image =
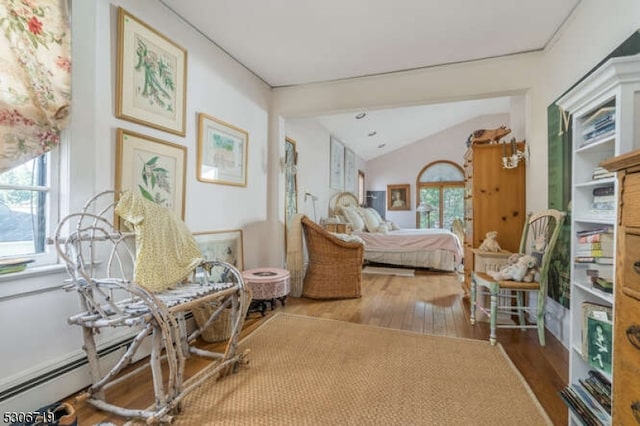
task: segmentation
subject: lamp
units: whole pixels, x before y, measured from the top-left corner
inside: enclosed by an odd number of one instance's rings
[[[529,150],[528,146],[525,141],[523,151],[518,151],[516,143],[515,138],[512,138],[510,142],[510,149],[511,153],[508,157],[507,152],[507,144],[504,140],[502,143],[503,149],[502,165],[504,169],[512,169],[517,167],[520,160],[524,159],[526,164],[528,164],[529,156]]]
[[[317,196],[316,196],[311,193],[310,193],[308,189],[305,190],[304,198],[304,202],[306,203],[308,198],[310,198],[312,202],[313,206],[314,218],[314,222],[316,222],[317,221],[316,216],[316,203],[314,203],[318,200]]]
[[[422,218],[425,213],[427,216],[427,228],[431,228],[430,221],[430,213],[436,209],[432,206],[423,201],[421,202],[420,202],[416,209],[416,211],[420,214]]]

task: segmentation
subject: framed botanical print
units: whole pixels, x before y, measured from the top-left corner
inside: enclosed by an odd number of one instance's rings
[[[244,269],[243,253],[242,230],[238,229],[232,230],[218,231],[197,232],[193,234],[205,260],[215,260],[224,261],[231,264],[241,271]]]
[[[152,127],[182,136],[186,135],[185,130],[187,67],[187,51],[142,21],[127,12],[122,8],[118,8],[117,84],[116,97],[116,117]]]
[[[196,168],[198,181],[246,187],[247,181],[248,141],[248,132],[235,126],[203,113],[198,113],[198,140],[197,161]]]
[[[342,142],[332,136],[330,138],[330,188],[342,191],[344,188],[344,158],[345,148]]]
[[[355,153],[351,149],[345,148],[344,166],[345,170],[344,185],[344,190],[349,192],[356,193],[356,183],[357,175],[356,164],[356,160]]]
[[[297,212],[297,189],[296,170],[297,160],[296,141],[286,136],[285,141],[285,159],[284,163],[285,185],[285,230],[291,219]]]
[[[116,160],[116,179],[115,188],[117,192],[127,189],[139,192],[144,198],[171,209],[184,220],[186,177],[186,160],[187,148],[182,146],[118,128],[117,133]]]

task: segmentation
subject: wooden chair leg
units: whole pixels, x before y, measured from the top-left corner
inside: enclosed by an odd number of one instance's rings
[[[545,346],[545,314],[544,303],[539,303],[537,311],[537,327],[540,346]],[[544,297],[544,295],[539,294],[538,297]]]
[[[490,333],[489,340],[491,345],[496,345],[497,341],[496,328],[497,328],[498,300],[498,295],[499,289],[497,285],[492,285],[490,292]]]
[[[477,283],[474,274],[472,273],[471,277],[470,300],[470,324],[475,326],[476,320],[476,309],[477,301],[476,296],[477,298]]]
[[[525,323],[525,318],[524,303],[523,292],[521,291],[515,291],[516,295],[518,313],[518,317],[519,325],[522,325],[521,330],[524,331],[527,329],[524,327]]]

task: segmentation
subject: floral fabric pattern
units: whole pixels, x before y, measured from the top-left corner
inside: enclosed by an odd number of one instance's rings
[[[59,145],[61,132],[67,124],[71,99],[71,78],[70,31],[65,0],[0,0],[0,86],[0,173],[40,155]]]

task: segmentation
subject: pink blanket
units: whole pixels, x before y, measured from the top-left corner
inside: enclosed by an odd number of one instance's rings
[[[463,255],[462,248],[457,236],[448,230],[438,229],[401,229],[384,233],[377,233],[361,232],[353,233],[364,239],[365,250],[378,251],[392,251],[396,252],[426,250],[446,250],[454,253],[456,262],[461,262]]]

